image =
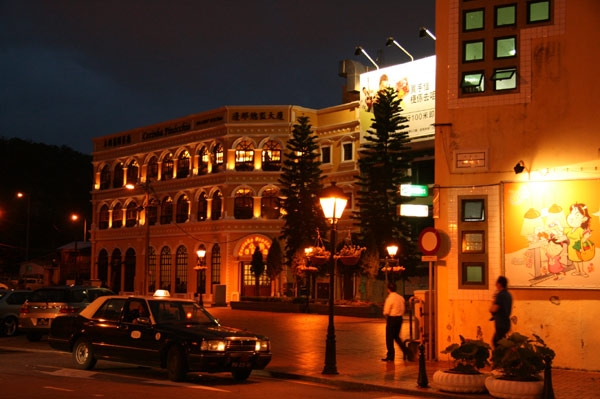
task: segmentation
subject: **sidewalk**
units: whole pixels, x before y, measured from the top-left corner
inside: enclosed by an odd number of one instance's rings
[[[208,310],[219,318],[224,325],[239,327],[269,336],[272,342],[273,360],[263,373],[276,377],[291,378],[340,386],[349,389],[361,389],[378,390],[421,397],[452,398],[490,398],[490,395],[456,394],[444,393],[431,388],[421,388],[417,387],[418,362],[404,362],[399,355],[394,363],[380,361],[385,353],[385,321],[381,319],[365,319],[339,316],[335,316],[338,376],[321,375],[324,361],[326,330],[328,321],[326,316],[306,314],[288,314],[212,308]],[[600,373],[552,369],[553,387],[557,399],[585,399],[600,398]],[[433,373],[439,369],[447,369],[452,366],[448,360],[437,362],[427,362],[426,368],[430,385]],[[409,325],[405,324],[403,328],[403,338],[407,338]]]

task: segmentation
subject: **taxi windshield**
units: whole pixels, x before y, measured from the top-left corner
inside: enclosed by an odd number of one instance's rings
[[[207,312],[199,306],[193,302],[181,301],[155,300],[148,300],[149,304],[156,323],[174,323],[207,324],[217,324],[216,320]]]

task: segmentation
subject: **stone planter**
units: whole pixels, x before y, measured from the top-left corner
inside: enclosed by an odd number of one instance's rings
[[[484,373],[476,374],[464,374],[439,370],[433,374],[432,383],[433,387],[442,391],[462,393],[478,393],[485,392],[486,388],[485,383],[486,379],[489,375]]]
[[[543,387],[544,383],[543,380],[537,381],[517,381],[500,379],[490,375],[485,381],[485,385],[491,395],[498,398],[515,399],[537,399],[542,397]]]

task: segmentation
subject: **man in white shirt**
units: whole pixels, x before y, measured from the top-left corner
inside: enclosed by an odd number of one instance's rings
[[[395,353],[394,341],[399,345],[406,358],[406,350],[400,336],[401,326],[402,328],[403,315],[405,311],[405,301],[403,297],[396,292],[397,288],[395,282],[390,282],[388,285],[388,295],[384,303],[383,314],[386,318],[386,336],[387,356],[381,360],[384,361],[394,361]]]

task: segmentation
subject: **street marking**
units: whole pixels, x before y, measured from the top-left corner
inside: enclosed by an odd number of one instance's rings
[[[33,349],[27,348],[18,348],[18,350],[20,352],[42,353],[63,354],[71,354],[67,352],[63,352],[52,350]],[[6,347],[0,346],[0,350],[6,350],[15,351],[17,348],[11,347]]]
[[[45,386],[42,388],[48,389],[60,391],[70,392],[74,392],[74,390],[62,388],[49,386]]]
[[[89,378],[93,375],[98,373],[97,372],[84,370],[70,369],[66,369],[62,368],[64,369],[59,369],[55,371],[38,371],[41,373],[56,376],[66,377],[85,378]]]
[[[230,393],[232,391],[229,391],[222,389],[211,387],[200,385],[173,382],[169,381],[146,380],[142,380],[139,382],[152,385],[164,385],[176,387],[182,387],[196,389],[200,389],[213,391]]]
[[[306,381],[297,380],[289,379],[285,379],[284,381],[297,384],[311,386],[328,389],[333,390],[338,390],[338,388],[334,386],[318,383]]]

